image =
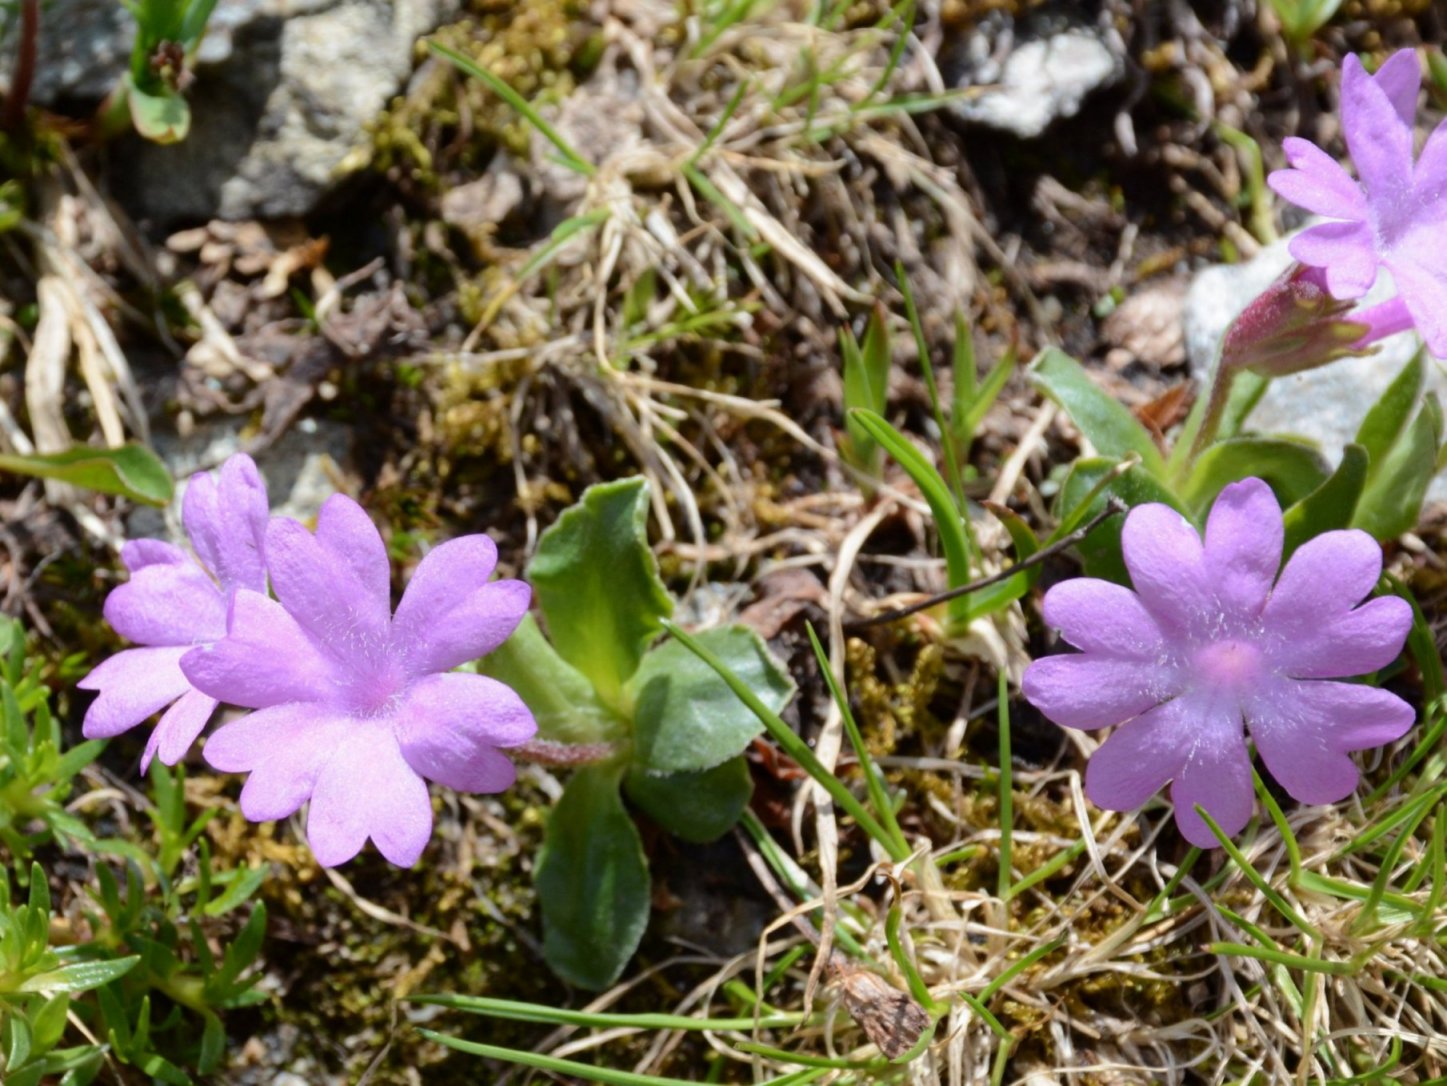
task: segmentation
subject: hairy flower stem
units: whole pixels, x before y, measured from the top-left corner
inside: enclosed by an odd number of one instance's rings
[[[1210,384],[1203,411],[1191,442],[1188,463],[1193,463],[1213,441],[1220,426],[1230,395],[1236,372],[1233,368],[1218,363]]]
[[[39,0],[20,0],[20,27],[18,38],[16,62],[9,95],[6,99],[0,119],[0,129],[11,132],[18,132],[23,122],[35,71],[39,25]]]
[[[575,767],[607,761],[618,753],[618,748],[613,744],[604,742],[596,743],[567,743],[536,739],[519,746],[508,748],[508,752],[516,757],[551,767]]]

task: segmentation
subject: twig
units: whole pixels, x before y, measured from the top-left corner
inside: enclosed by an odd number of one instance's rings
[[[1105,520],[1112,516],[1125,512],[1129,509],[1119,497],[1108,497],[1105,507],[1084,525],[1012,566],[997,573],[927,597],[911,605],[847,624],[846,629],[852,631],[884,624],[921,612],[939,604],[995,585],[1030,567],[1037,565],[1081,541]]]

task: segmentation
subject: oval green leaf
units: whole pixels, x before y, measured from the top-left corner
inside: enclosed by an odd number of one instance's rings
[[[57,453],[18,455],[0,455],[0,470],[29,476],[56,480],[104,493],[117,495],[149,505],[164,506],[170,502],[174,492],[173,481],[165,466],[149,448],[138,444],[129,444],[116,449],[102,449],[80,446]]]
[[[1197,460],[1185,485],[1183,496],[1189,507],[1202,517],[1222,489],[1229,484],[1254,476],[1267,482],[1283,507],[1292,505],[1309,495],[1324,483],[1330,474],[1328,463],[1314,447],[1295,440],[1276,438],[1239,437],[1218,442],[1208,447]]]
[[[710,769],[740,753],[762,729],[761,723],[711,667],[676,640],[668,640],[645,657],[630,687],[634,700],[634,763],[646,772],[669,773]],[[704,631],[697,639],[761,699],[771,712],[779,712],[794,694],[795,684],[755,632],[740,625]]]
[[[548,822],[534,878],[544,919],[544,955],[551,968],[565,981],[586,989],[601,990],[615,982],[639,944],[648,921],[651,883],[637,829],[624,807],[619,790],[621,765],[584,766],[569,780]]]
[[[605,704],[619,708],[623,686],[637,669],[644,652],[661,630],[661,621],[672,613],[672,601],[658,575],[656,562],[647,541],[648,487],[642,476],[592,486],[543,535],[528,571],[553,646],[562,658],[587,677]]]
[[[1165,474],[1165,463],[1151,435],[1122,404],[1099,388],[1077,361],[1053,346],[1041,352],[1031,364],[1029,371],[1032,380],[1063,408],[1101,456],[1119,459],[1133,453],[1138,455],[1144,468],[1158,478]]]
[[[745,757],[738,755],[708,770],[662,775],[649,774],[636,766],[631,769],[625,782],[625,789],[630,800],[663,828],[681,839],[694,843],[706,843],[716,840],[736,824],[750,798],[753,785]]]

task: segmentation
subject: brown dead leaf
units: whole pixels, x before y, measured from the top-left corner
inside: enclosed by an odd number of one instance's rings
[[[1166,431],[1185,418],[1190,406],[1190,383],[1179,382],[1151,401],[1134,409],[1137,418],[1160,440]]]
[[[889,1060],[898,1059],[913,1048],[930,1023],[929,1014],[907,993],[899,990],[879,975],[835,955],[829,962],[834,980],[839,984],[842,999],[851,1016],[868,1038]]]
[[[802,568],[792,567],[775,571],[760,578],[756,586],[759,598],[740,613],[739,621],[753,629],[766,640],[773,639],[802,612],[811,606],[825,607],[827,597],[824,587],[813,573]]]

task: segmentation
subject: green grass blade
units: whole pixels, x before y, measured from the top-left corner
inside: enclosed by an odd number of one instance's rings
[[[1012,876],[1013,787],[1013,772],[1010,735],[1009,696],[1007,675],[1003,669],[998,676],[997,691],[998,707],[999,753],[998,813],[1000,832],[998,856],[997,894],[1002,901],[1009,902]],[[1008,924],[1008,909],[1003,915]]]
[[[840,711],[847,734],[858,759],[871,806],[891,838],[894,846],[891,857],[897,860],[909,856],[911,849],[897,821],[893,805],[884,786],[882,775],[875,765],[850,707],[847,697],[839,686],[826,653],[811,622],[807,623],[806,628],[819,668]]]
[[[847,813],[896,860],[903,860],[909,854],[894,855],[897,846],[888,833],[865,807],[834,774],[825,768],[808,744],[762,702],[747,685],[694,637],[673,623],[666,621],[662,624],[666,631],[712,668],[756,716],[777,744],[822,786]]]
[[[950,587],[968,583],[970,579],[970,548],[963,518],[945,482],[933,466],[906,438],[880,415],[864,410],[850,412],[879,444],[897,461],[919,488],[934,516],[946,562]],[[960,596],[948,603],[951,620],[965,622],[970,609],[969,596]]]
[[[407,1002],[431,1005],[509,1020],[602,1029],[617,1028],[634,1028],[648,1030],[745,1030],[756,1028],[794,1028],[806,1019],[802,1013],[785,1013],[767,1015],[757,1019],[752,1016],[735,1018],[697,1018],[670,1014],[589,1012],[488,997],[438,993],[408,996]]]
[[[955,443],[951,440],[952,430],[945,416],[934,373],[928,345],[922,323],[909,281],[902,263],[897,262],[895,270],[898,288],[901,292],[916,346],[916,352],[926,386],[936,424],[943,439],[945,474],[958,511],[963,519],[965,504],[963,484]]]
[[[468,1041],[422,1027],[419,1032],[428,1039],[460,1052],[567,1076],[574,1080],[599,1083],[609,1086],[697,1086],[693,1081],[649,1075],[611,1068],[600,1067],[541,1054]],[[790,1086],[811,1081],[823,1075],[828,1068],[811,1068],[804,1072],[795,1072],[767,1080],[759,1086]]]
[[[596,167],[581,156],[541,115],[531,104],[509,85],[465,55],[433,39],[429,39],[427,45],[431,51],[449,61],[461,71],[485,84],[489,90],[516,111],[558,150],[564,165],[582,175],[591,176],[596,173]]]
[[[1310,938],[1320,940],[1320,933],[1311,925],[1264,879],[1230,838],[1223,833],[1217,823],[1206,810],[1197,803],[1196,810],[1232,861],[1242,873],[1271,903],[1284,918]]]

